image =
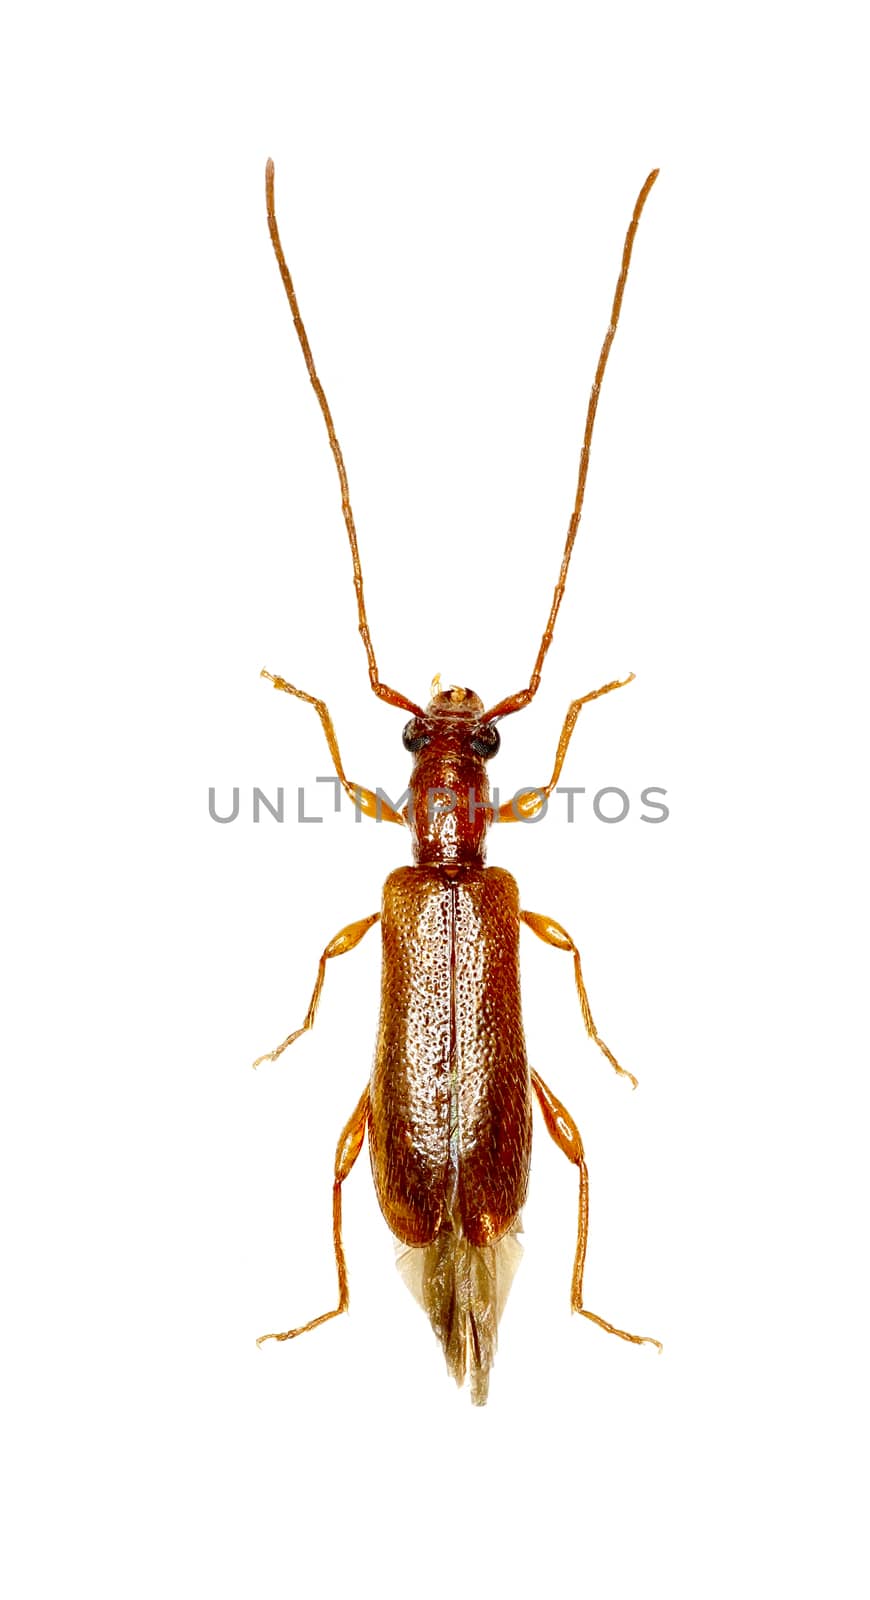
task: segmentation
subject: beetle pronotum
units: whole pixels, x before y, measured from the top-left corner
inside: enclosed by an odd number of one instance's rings
[[[338,779],[362,813],[410,828],[415,863],[392,872],[384,885],[381,911],[349,924],[330,941],[321,955],[311,1000],[303,1024],[253,1065],[275,1060],[314,1023],[328,961],[353,949],[377,922],[381,925],[383,953],[380,1019],[372,1075],[338,1141],[333,1183],[333,1235],[339,1294],[337,1307],[293,1329],[260,1337],[287,1341],[345,1312],[350,1300],[341,1232],[341,1187],[360,1153],[367,1131],[376,1192],[385,1219],[402,1248],[398,1264],[442,1342],[449,1370],[460,1385],[468,1374],[473,1403],[485,1404],[500,1315],[521,1253],[517,1235],[528,1183],[533,1094],[549,1135],[579,1171],[579,1220],[571,1290],[571,1308],[626,1341],[659,1345],[657,1340],[623,1331],[583,1306],[583,1277],[588,1225],[588,1177],[580,1133],[566,1109],[527,1062],[520,1007],[519,936],[523,923],[547,944],[573,955],[575,981],[586,1029],[616,1072],[636,1084],[604,1043],[592,1018],[577,946],[555,919],[521,909],[517,884],[504,869],[484,866],[486,833],[491,822],[534,818],[555,787],[582,707],[632,680],[615,680],[572,702],[565,717],[549,783],[493,810],[485,765],[499,750],[498,722],[533,701],[553,634],[581,515],[600,386],[616,329],[640,214],[658,173],[653,170],[640,191],[627,232],[612,310],[588,403],[576,493],[552,604],[528,684],[488,709],[469,688],[434,686],[426,709],[381,681],[366,615],[362,571],[344,461],[323,387],[320,383],[280,240],[274,205],[274,166],[266,164],[267,224],[305,361],[324,419],[338,475],[370,686],[379,699],[410,714],[402,742],[415,759],[404,811],[346,777],[332,721],[325,703],[263,669],[274,687],[313,706],[321,722]]]

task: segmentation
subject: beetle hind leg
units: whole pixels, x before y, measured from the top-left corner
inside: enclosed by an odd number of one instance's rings
[[[367,1087],[341,1134],[336,1151],[333,1191],[333,1241],[339,1291],[339,1301],[337,1307],[298,1327],[283,1332],[266,1334],[256,1340],[258,1347],[271,1338],[281,1342],[297,1337],[346,1312],[349,1304],[349,1290],[346,1265],[341,1232],[342,1213],[341,1208],[341,1186],[357,1160],[364,1141],[369,1108],[369,1091]]]
[[[572,1277],[571,1302],[572,1310],[594,1322],[608,1332],[635,1344],[651,1343],[661,1352],[663,1347],[659,1340],[648,1336],[638,1336],[617,1327],[583,1306],[583,1280],[588,1233],[589,1182],[581,1136],[569,1113],[536,1072],[532,1071],[531,1078],[548,1133],[564,1154],[578,1169],[580,1182],[579,1199],[578,1235]]]

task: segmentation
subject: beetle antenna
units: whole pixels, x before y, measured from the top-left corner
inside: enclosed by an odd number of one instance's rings
[[[265,171],[267,215],[270,236],[310,380],[315,392],[324,418],[340,484],[342,508],[351,550],[359,620],[359,629],[367,655],[371,688],[379,698],[414,715],[423,716],[422,708],[380,681],[366,614],[362,570],[344,460],[325,393],[317,373],[307,335],[299,310],[296,294],[281,243],[274,205],[274,164],[271,158],[267,162]]]
[[[530,703],[539,687],[543,662],[552,641],[555,624],[565,589],[568,570],[582,512],[591,445],[601,385],[618,323],[636,233],[644,206],[660,170],[655,168],[648,176],[638,196],[624,242],[621,268],[615,291],[609,326],[602,346],[588,403],[574,507],[570,519],[560,571],[550,611],[528,687],[500,701],[486,716],[487,720],[496,719],[520,710]]]

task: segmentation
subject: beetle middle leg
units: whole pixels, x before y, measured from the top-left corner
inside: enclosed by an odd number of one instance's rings
[[[311,1330],[347,1311],[349,1303],[349,1291],[346,1265],[341,1232],[342,1219],[341,1186],[356,1162],[364,1141],[369,1109],[369,1090],[367,1086],[354,1111],[343,1130],[336,1150],[333,1191],[333,1241],[339,1291],[339,1302],[336,1308],[313,1319],[301,1326],[287,1331],[260,1336],[256,1341],[258,1345],[270,1339],[282,1342]]]
[[[289,1035],[278,1047],[256,1059],[252,1065],[256,1069],[264,1060],[274,1061],[298,1038],[313,1026],[325,976],[326,961],[354,949],[372,926],[380,920],[380,913],[375,913],[370,916],[348,925],[331,940],[320,957],[315,984],[308,1010],[303,1024]]]
[[[520,918],[542,941],[558,949],[572,952],[574,957],[575,981],[585,1025],[588,1033],[618,1074],[627,1078],[635,1089],[639,1083],[634,1075],[622,1067],[599,1034],[593,1019],[583,977],[579,951],[567,931],[555,919],[531,912],[521,911]]]
[[[606,1331],[635,1344],[650,1343],[662,1350],[661,1342],[649,1336],[638,1336],[621,1329],[583,1307],[583,1279],[588,1233],[589,1188],[588,1173],[581,1137],[575,1123],[566,1109],[533,1069],[531,1079],[549,1134],[567,1158],[578,1168],[580,1181],[578,1231],[572,1279],[571,1302],[572,1310],[594,1322]]]

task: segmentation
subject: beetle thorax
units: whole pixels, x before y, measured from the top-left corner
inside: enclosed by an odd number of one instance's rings
[[[423,718],[416,718],[405,728],[405,744],[415,754],[414,766],[409,785],[411,800],[408,813],[416,864],[443,867],[449,873],[465,866],[478,866],[484,863],[486,830],[491,819],[490,794],[484,751],[493,754],[499,742],[494,726],[483,721],[484,703],[469,689],[452,688],[432,698]]]

